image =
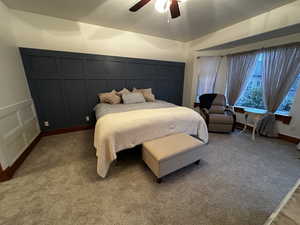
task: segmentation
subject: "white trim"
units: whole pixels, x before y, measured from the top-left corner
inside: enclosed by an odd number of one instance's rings
[[[26,100],[18,102],[14,104],[13,104],[0,108],[0,119],[3,119],[1,118],[5,117],[10,114],[17,111],[18,110],[30,105],[33,103],[32,99],[26,99]]]

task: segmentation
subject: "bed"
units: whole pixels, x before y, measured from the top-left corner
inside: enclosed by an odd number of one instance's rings
[[[113,105],[102,103],[98,104],[94,108],[97,120],[95,129],[94,140],[94,147],[96,148],[97,162],[97,172],[100,177],[105,178],[111,164],[117,157],[117,152],[127,149],[129,149],[141,144],[146,141],[152,140],[161,137],[176,133],[184,133],[197,136],[202,141],[207,144],[208,140],[208,133],[205,121],[198,113],[191,109],[185,107],[181,107],[161,100],[157,100],[154,102],[149,102],[133,104],[119,104]]]

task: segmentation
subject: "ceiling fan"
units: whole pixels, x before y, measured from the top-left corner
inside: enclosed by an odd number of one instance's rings
[[[170,9],[170,11],[172,19],[176,18],[180,16],[180,11],[178,2],[181,2],[178,0],[156,0],[156,3],[155,8],[160,12],[164,12]],[[141,0],[128,10],[132,11],[130,12],[135,12],[137,11],[151,1],[152,0]]]

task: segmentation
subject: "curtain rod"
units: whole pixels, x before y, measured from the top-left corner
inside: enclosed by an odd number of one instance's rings
[[[245,54],[254,52],[266,49],[269,49],[283,47],[292,47],[292,46],[296,47],[300,47],[300,42],[294,42],[292,43],[284,44],[267,47],[263,47],[254,49],[251,50],[238,52],[229,54],[221,55],[219,56],[224,57],[230,55],[234,55]],[[202,56],[198,56],[197,59],[198,59]]]

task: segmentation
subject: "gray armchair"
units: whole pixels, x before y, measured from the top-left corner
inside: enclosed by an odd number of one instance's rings
[[[218,94],[204,94],[199,97],[200,102],[199,105],[200,109],[200,113],[203,117],[207,123],[208,129],[211,132],[231,132],[235,130],[236,117],[233,111],[232,111],[227,107],[226,106],[226,99],[224,95]]]

